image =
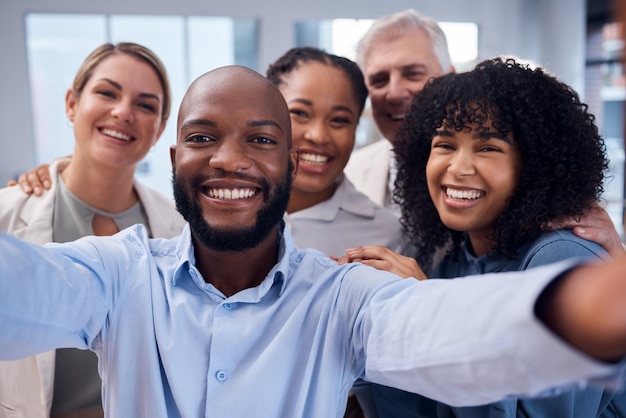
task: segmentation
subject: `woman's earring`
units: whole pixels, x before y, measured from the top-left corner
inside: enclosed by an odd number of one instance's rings
[[[66,124],[69,128],[73,128],[74,126],[74,124],[72,120],[68,119],[66,120]]]

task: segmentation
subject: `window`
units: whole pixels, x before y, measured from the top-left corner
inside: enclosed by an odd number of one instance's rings
[[[368,19],[331,19],[333,20],[300,21],[296,23],[296,46],[315,46],[337,55],[356,60],[356,48],[359,40],[372,24],[374,20]],[[463,71],[472,67],[478,57],[478,25],[470,22],[438,22],[441,28],[445,33],[452,62],[457,71]],[[355,150],[382,138],[369,111],[369,105],[366,106],[357,129]]]
[[[86,56],[99,45],[106,42],[132,41],[152,49],[161,59],[167,68],[172,90],[172,112],[164,133],[153,149],[138,166],[136,176],[143,183],[160,191],[168,196],[172,196],[169,148],[176,140],[176,113],[182,96],[190,82],[202,73],[223,65],[240,64],[253,68],[257,68],[257,56],[256,21],[223,17],[59,14],[27,14],[26,19],[26,32],[33,118],[38,163],[49,162],[55,158],[72,153],[74,142],[72,129],[68,126],[64,109],[64,98],[78,68]]]
[[[624,29],[621,23],[602,21],[600,22],[588,22],[586,74],[585,102],[589,105],[589,111],[596,116],[596,122],[605,141],[609,160],[609,168],[605,178],[604,185],[603,204],[624,240],[626,214],[624,209],[625,205],[625,178],[624,123],[626,91],[626,78],[623,63],[624,45],[622,32]]]

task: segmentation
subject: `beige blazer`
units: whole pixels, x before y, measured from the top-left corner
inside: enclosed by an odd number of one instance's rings
[[[47,418],[51,407],[54,376],[55,352],[51,351],[39,355],[13,361],[0,361],[0,418]],[[0,229],[27,241],[40,244],[52,241],[52,218],[57,184],[57,161],[49,166],[53,186],[40,197],[26,195],[17,187],[0,188]],[[147,214],[150,229],[154,237],[170,238],[177,235],[181,232],[185,222],[182,217],[176,210],[172,200],[154,190],[135,182],[134,186]]]
[[[388,191],[389,172],[390,166],[391,145],[386,139],[382,139],[353,152],[344,171],[349,180],[353,183],[356,189],[367,195],[374,202],[384,207],[387,206],[386,198]]]

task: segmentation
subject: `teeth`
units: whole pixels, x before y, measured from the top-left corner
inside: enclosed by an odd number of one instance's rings
[[[328,157],[317,154],[306,153],[302,153],[298,156],[300,160],[311,164],[322,165],[327,163],[329,159]]]
[[[102,129],[102,133],[109,136],[126,141],[131,141],[131,137],[128,136],[114,130],[104,128],[106,129]]]
[[[457,190],[446,188],[446,194],[447,196],[455,199],[459,199],[474,200],[482,197],[483,193],[479,191],[471,190]]]
[[[405,114],[400,114],[402,115],[391,115],[391,118],[394,120],[404,120],[405,118]]]
[[[249,198],[256,194],[256,189],[210,189],[208,194],[210,198],[214,198],[228,200],[235,200]]]

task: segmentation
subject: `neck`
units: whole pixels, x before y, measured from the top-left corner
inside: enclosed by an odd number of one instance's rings
[[[493,228],[487,230],[483,229],[478,231],[471,231],[467,233],[470,241],[470,243],[475,255],[478,257],[485,255],[493,251],[494,241],[490,238],[494,232]]]
[[[67,188],[80,199],[87,204],[98,209],[112,213],[117,213],[125,211],[137,203],[138,199],[133,187],[135,165],[122,169],[115,167],[108,167],[97,164],[93,164],[74,156],[69,164],[63,171],[61,175]]]
[[[196,266],[207,283],[211,283],[227,297],[231,296],[245,289],[258,286],[264,279],[277,262],[279,246],[278,239],[278,227],[275,227],[261,243],[253,248],[242,251],[216,251],[206,248],[193,237],[196,262]]]

